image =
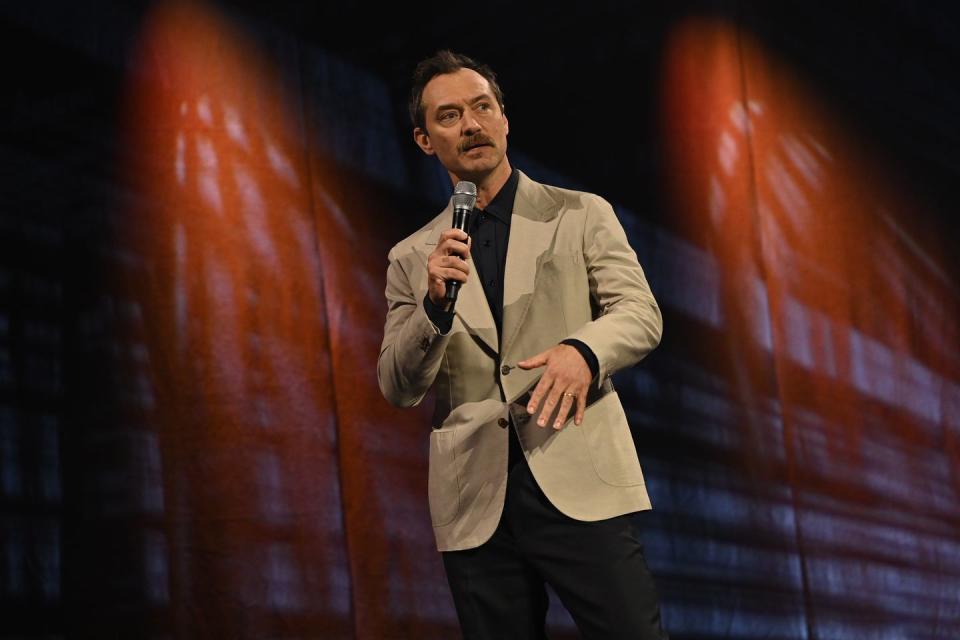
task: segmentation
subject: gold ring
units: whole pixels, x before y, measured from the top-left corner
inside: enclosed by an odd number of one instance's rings
[[[565,396],[576,397],[576,394],[571,393],[567,392],[565,392],[561,395]]]

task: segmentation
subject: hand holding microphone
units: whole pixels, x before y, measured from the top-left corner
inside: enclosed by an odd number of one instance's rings
[[[442,233],[436,248],[428,258],[428,277],[429,297],[434,304],[449,311],[453,310],[460,287],[466,282],[470,269],[466,259],[469,255],[469,238],[468,233],[471,214],[476,202],[476,187],[472,182],[460,181],[456,186],[452,197],[453,211],[453,228]]]

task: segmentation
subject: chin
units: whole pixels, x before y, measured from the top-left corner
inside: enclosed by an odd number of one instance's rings
[[[501,157],[497,158],[485,158],[479,159],[473,162],[469,162],[461,164],[461,169],[465,174],[478,175],[483,175],[488,174],[495,170],[502,162],[504,158]]]

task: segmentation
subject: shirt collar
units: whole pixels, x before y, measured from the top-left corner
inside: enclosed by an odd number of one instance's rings
[[[510,176],[496,195],[483,211],[485,213],[495,218],[509,226],[515,200],[519,178],[519,172],[514,168]]]

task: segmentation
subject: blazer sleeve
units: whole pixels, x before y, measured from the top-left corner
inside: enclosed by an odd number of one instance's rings
[[[662,316],[635,253],[629,244],[625,233],[610,204],[598,196],[594,196],[586,210],[583,240],[583,249],[591,296],[599,308],[599,317],[580,328],[568,338],[583,341],[593,352],[599,361],[599,371],[595,381],[598,385],[615,372],[638,362],[658,345],[662,334]]]
[[[438,373],[450,334],[442,334],[428,317],[421,299],[414,293],[406,270],[395,246],[388,256],[389,263],[386,281],[387,314],[377,370],[380,389],[386,399],[395,406],[404,407],[416,406],[426,394]]]

